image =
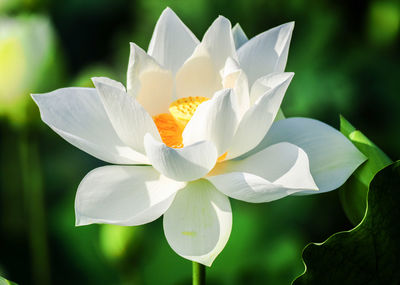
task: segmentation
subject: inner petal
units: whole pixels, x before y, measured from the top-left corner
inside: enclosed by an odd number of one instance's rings
[[[182,137],[182,133],[186,125],[190,120],[195,112],[198,106],[210,98],[197,96],[198,97],[187,97],[179,99],[175,101],[170,105],[169,109],[169,113],[164,113],[154,116],[153,119],[156,125],[161,137],[162,141],[168,146],[174,148],[183,148]]]
[[[194,53],[184,64],[177,73],[175,78],[176,86],[176,92],[177,98],[184,98],[188,94],[195,96],[202,96],[211,98],[216,91],[222,89],[221,78],[218,69],[215,68],[214,63],[206,48],[200,45],[196,49]]]
[[[170,104],[169,111],[171,113],[164,113],[154,116],[153,119],[158,130],[162,140],[168,147],[177,148],[181,148],[185,145],[183,145],[182,133],[185,127],[190,120],[194,114],[198,106],[205,101],[210,99],[206,97],[195,96],[197,97],[187,97],[179,99]],[[217,162],[221,162],[225,160],[227,153],[225,153],[218,158]]]
[[[195,96],[197,97],[187,97],[179,99],[175,101],[170,105],[169,110],[170,114],[174,117],[177,123],[184,129],[184,128],[190,120],[194,114],[198,106],[202,103],[210,99],[206,97]]]

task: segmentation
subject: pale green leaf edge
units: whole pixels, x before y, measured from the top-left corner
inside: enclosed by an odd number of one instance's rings
[[[10,281],[0,276],[0,285],[18,285],[17,283],[13,282]]]

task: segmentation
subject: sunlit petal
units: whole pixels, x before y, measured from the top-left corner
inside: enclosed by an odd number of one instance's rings
[[[283,142],[271,146],[253,155],[241,160],[231,160],[218,164],[207,179],[212,182],[217,189],[230,197],[248,202],[259,203],[273,201],[303,190],[310,190],[313,192],[318,189],[310,172],[309,162],[307,154],[301,148],[289,143]]]
[[[149,114],[144,109],[133,97],[129,95],[122,89],[117,87],[117,82],[114,82],[107,78],[98,78],[100,77],[92,79],[100,95],[106,111],[115,130],[123,142],[138,152],[145,154],[143,142],[144,136],[147,132],[156,138],[160,139],[159,133],[153,120]]]
[[[230,144],[237,126],[237,117],[235,109],[235,99],[231,89],[227,89],[218,92],[211,100],[204,102],[199,106],[183,132],[183,141],[184,145],[188,145],[205,140],[213,142],[216,147],[218,152],[218,156],[222,155],[226,151]]]
[[[359,165],[365,161],[365,157],[343,134],[326,124],[316,120],[305,118],[290,118],[275,122],[259,146],[250,153],[255,153],[260,150],[271,145],[281,142],[289,142],[302,148],[308,155],[310,162],[310,167],[312,175],[320,191],[316,192],[301,192],[310,194],[317,193],[321,193],[336,189],[344,183]]]
[[[131,42],[131,50],[128,67],[127,80],[127,90],[130,95],[134,96],[137,100],[146,110],[151,116],[166,112],[167,112],[169,104],[173,101],[173,79],[172,72],[163,68],[150,56],[142,49],[135,44]]]
[[[216,91],[222,88],[221,78],[215,65],[208,51],[203,46],[199,45],[192,56],[188,59],[179,71],[177,72],[175,80],[176,84],[176,94],[177,98],[190,97],[188,96],[197,97],[195,96],[203,97],[207,97],[211,98]]]
[[[209,172],[215,165],[217,158],[217,151],[214,145],[208,141],[203,141],[178,149],[171,148],[156,140],[149,134],[147,134],[144,141],[146,153],[149,160],[153,167],[167,177],[180,181],[190,181],[201,178]]]
[[[249,40],[245,33],[241,27],[239,23],[237,23],[232,29],[232,33],[235,45],[235,48],[238,49]]]
[[[223,88],[232,88],[237,102],[238,119],[240,120],[244,114],[248,109],[250,105],[249,89],[247,77],[243,70],[240,67],[237,61],[229,57],[226,62],[223,70],[222,71],[222,80]]]
[[[228,19],[220,16],[213,23],[207,31],[204,36],[201,43],[197,47],[191,56],[177,73],[176,78],[176,94],[178,98],[193,96],[212,97],[214,93],[222,88],[222,79],[219,72],[223,67],[228,57],[237,59],[233,38],[231,31],[231,25]]]
[[[70,143],[84,151],[100,159],[111,163],[124,164],[147,163],[147,160],[145,156],[135,151],[122,142],[115,131],[104,108],[98,93],[95,88],[62,88],[49,93],[32,95],[40,110],[42,120],[61,136]]]
[[[168,208],[171,204],[177,191],[185,186],[185,183],[174,181],[161,175],[150,166],[106,166],[95,169],[87,174],[80,184],[77,191],[75,203],[76,221],[76,225],[84,225],[96,223],[103,223],[129,226],[145,224],[154,220],[161,216]]]
[[[232,226],[232,214],[229,199],[224,195],[217,191],[213,185],[205,180],[199,180],[189,183],[185,188],[178,192],[173,203],[164,215],[164,232],[168,242],[174,251],[181,256],[185,258],[205,265],[210,266],[225,246],[229,238]]]
[[[195,36],[185,25],[179,18],[170,8],[166,8],[162,13],[157,23],[151,39],[148,51],[148,54],[157,60],[157,62],[174,73],[182,66],[185,61],[193,52],[195,48],[199,43],[199,41]]]
[[[260,79],[265,85],[263,85],[258,81],[253,85],[261,85],[265,88],[262,89],[263,93],[257,92],[258,97],[256,101],[244,115],[240,122],[228,152],[228,158],[235,158],[247,152],[257,146],[264,137],[272,124],[278,112],[285,93],[293,77],[294,73],[283,73],[281,74],[272,74]],[[262,91],[260,87],[258,91]],[[274,84],[267,84],[272,82]]]
[[[237,58],[235,46],[231,29],[231,24],[229,20],[223,16],[219,16],[212,24],[206,32],[202,40],[201,45],[205,47],[209,52],[215,66],[218,71],[222,69],[228,57],[230,57],[236,60]]]
[[[251,39],[240,47],[238,51],[239,62],[246,73],[248,77],[250,85],[259,78],[267,74],[275,72],[283,72],[285,69],[291,37],[294,26],[294,21],[274,28],[262,33]]]

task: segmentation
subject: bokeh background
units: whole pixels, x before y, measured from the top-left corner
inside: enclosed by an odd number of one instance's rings
[[[74,199],[77,186],[87,172],[104,164],[65,142],[40,121],[38,111],[28,94],[46,92],[66,86],[91,86],[90,77],[107,76],[125,83],[130,40],[146,49],[157,19],[164,8],[169,5],[200,39],[211,22],[220,14],[229,18],[233,24],[239,22],[249,37],[288,21],[296,22],[286,70],[296,73],[282,104],[286,116],[305,116],[318,119],[339,128],[339,114],[343,115],[394,159],[400,158],[400,125],[399,63],[400,5],[397,0],[322,1],[238,0],[53,0],[0,0],[0,275],[22,284],[190,284],[191,263],[177,256],[169,247],[163,235],[161,219],[141,227],[122,227],[106,225],[94,225],[76,228],[74,224]],[[207,272],[208,284],[288,284],[304,270],[301,258],[302,249],[308,242],[321,242],[335,232],[352,228],[343,212],[337,191],[326,194],[302,197],[289,197],[268,204],[250,204],[232,200],[234,222],[231,237],[226,247]]]

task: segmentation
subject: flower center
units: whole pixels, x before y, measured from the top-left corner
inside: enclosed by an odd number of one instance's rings
[[[170,104],[169,113],[163,113],[152,117],[159,132],[160,136],[162,140],[168,147],[177,148],[181,148],[184,146],[183,143],[182,134],[184,129],[194,114],[198,106],[205,101],[209,100],[209,98],[196,96],[197,97],[187,97],[179,99]],[[227,155],[227,151],[218,158],[217,162],[221,162],[224,161]]]
[[[174,118],[170,113],[164,113],[159,115],[153,117],[153,118],[162,140],[167,146],[174,148],[183,148],[182,135],[183,129],[180,127]]]
[[[206,97],[186,97],[177,100],[172,103],[169,108],[169,113],[164,113],[154,116],[153,119],[156,125],[161,137],[162,141],[168,146],[174,148],[183,148],[182,133],[185,127],[192,117],[196,110],[199,105],[206,101],[210,99]]]
[[[196,96],[198,97],[187,97],[179,99],[175,101],[170,105],[169,110],[170,114],[174,117],[177,123],[184,129],[187,124],[190,120],[194,114],[198,106],[202,103],[210,99],[206,97],[200,97]]]

